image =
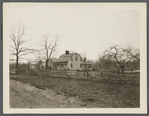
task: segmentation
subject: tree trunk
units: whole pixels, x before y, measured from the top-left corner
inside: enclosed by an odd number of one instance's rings
[[[19,61],[18,55],[16,55],[16,74],[18,74],[18,59]]]
[[[121,71],[123,74],[124,70],[124,66],[121,66]]]
[[[87,77],[89,74],[89,72],[87,68]]]
[[[47,58],[46,63],[46,71],[48,68],[48,62],[49,60]]]

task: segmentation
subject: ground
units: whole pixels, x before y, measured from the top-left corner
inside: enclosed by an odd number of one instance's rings
[[[17,81],[11,80],[10,83],[10,107],[13,108],[54,108],[59,108],[63,107],[68,108],[74,107],[78,107],[82,106],[79,104],[82,103],[78,101],[78,104],[76,99],[72,97],[68,98],[65,97],[67,96],[61,95],[56,95],[52,90],[48,89],[45,90],[39,89],[35,87],[31,86],[28,84],[22,84],[22,83]]]
[[[138,84],[127,83],[109,82],[100,82],[84,79],[68,78],[44,76],[35,76],[23,75],[20,77],[15,77],[15,76],[10,78],[10,107],[13,108],[37,108],[35,107],[44,108],[78,108],[82,107],[93,108],[133,108],[140,107],[140,90],[139,92],[140,85]]]

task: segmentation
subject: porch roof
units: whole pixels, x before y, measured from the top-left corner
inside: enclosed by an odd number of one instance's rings
[[[55,62],[52,64],[67,64],[69,62]]]

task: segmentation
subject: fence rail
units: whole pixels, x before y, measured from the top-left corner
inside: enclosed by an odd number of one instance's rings
[[[139,83],[140,81],[140,72],[131,72],[131,73],[129,72],[119,73],[115,71],[91,71],[87,73],[88,72],[74,71],[56,71],[54,70],[50,71],[44,70],[42,71],[36,70],[34,74],[33,72],[34,75],[36,72],[36,75],[45,76],[50,77],[48,76],[59,77],[75,78],[82,79],[91,79],[97,81],[120,81],[131,82],[135,82]],[[15,74],[11,74],[12,77]]]
[[[67,77],[70,76],[68,77],[74,76],[72,77],[77,76],[77,71],[42,71],[37,73],[40,75],[49,76],[63,77]]]
[[[39,75],[48,76],[63,77],[70,77],[83,79],[84,78],[92,79],[97,80],[108,80],[115,81],[119,80],[124,81],[134,81],[139,82],[140,78],[140,73],[136,72],[128,73],[129,72],[125,73],[126,72],[122,73],[118,73],[115,71],[116,72],[108,71],[102,71],[98,72],[92,71],[88,72],[88,75],[87,72],[82,72],[78,71],[80,72],[74,71],[40,71],[42,72],[38,71],[37,71]]]

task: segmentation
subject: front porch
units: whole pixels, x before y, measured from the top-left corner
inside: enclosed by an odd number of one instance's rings
[[[68,67],[67,62],[55,62],[53,65],[53,69],[56,70],[68,70]]]

